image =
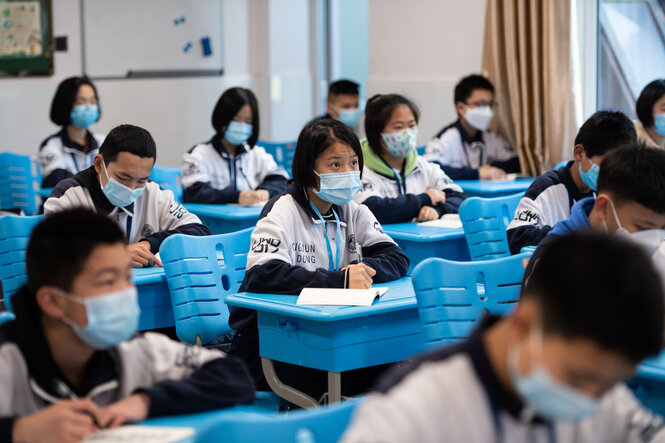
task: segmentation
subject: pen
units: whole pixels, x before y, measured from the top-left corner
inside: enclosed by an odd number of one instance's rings
[[[68,396],[72,400],[80,398],[61,380],[54,380],[55,387],[59,394],[60,395]],[[95,416],[91,412],[87,411],[80,411],[89,416],[92,420],[94,425],[99,429],[106,429],[106,427],[99,424]]]
[[[358,264],[362,263],[362,258],[363,260],[362,253],[360,243],[356,242],[356,246],[357,260]]]

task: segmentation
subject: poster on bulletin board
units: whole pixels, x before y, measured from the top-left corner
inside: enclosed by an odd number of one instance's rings
[[[0,73],[4,75],[51,75],[53,71],[52,33],[51,16],[51,0],[0,0]]]

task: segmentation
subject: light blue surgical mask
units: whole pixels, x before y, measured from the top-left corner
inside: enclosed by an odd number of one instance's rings
[[[656,113],[658,114],[654,114],[654,130],[659,134],[662,136],[665,136],[665,113]]]
[[[594,193],[597,189],[597,182],[599,171],[600,169],[598,165],[592,162],[591,168],[586,173],[582,168],[580,164],[579,168],[579,172],[582,180],[584,184],[590,188]]]
[[[329,173],[319,174],[315,171],[316,176],[319,176],[320,182],[319,190],[312,189],[318,197],[327,202],[337,205],[343,205],[348,204],[362,187],[362,183],[360,179],[360,171],[353,171],[337,173]]]
[[[141,196],[145,188],[143,187],[132,189],[120,183],[109,176],[104,162],[102,162],[104,172],[108,180],[106,186],[102,186],[102,191],[110,202],[115,206],[119,208],[124,208],[130,205]],[[101,179],[100,181],[100,187],[101,185]]]
[[[600,405],[600,399],[596,399],[567,386],[559,382],[552,377],[542,364],[542,331],[539,327],[535,337],[531,334],[531,353],[533,365],[530,375],[522,375],[519,366],[519,346],[514,346],[508,350],[508,370],[513,385],[527,407],[531,409],[542,417],[552,421],[578,421],[594,413]],[[540,355],[540,361],[536,362],[536,355]]]
[[[416,148],[417,144],[418,132],[418,128],[410,128],[391,133],[382,133],[383,140],[385,141],[388,152],[392,155],[399,158],[405,158],[410,152]]]
[[[240,145],[244,143],[249,139],[252,134],[253,130],[253,125],[243,122],[231,121],[228,126],[224,133],[224,138],[230,143],[234,145]]]
[[[97,121],[99,117],[99,109],[97,104],[92,104],[88,105],[77,105],[73,107],[70,116],[72,122],[77,128],[81,129],[85,129]]]
[[[353,128],[357,125],[360,118],[362,114],[360,108],[354,108],[352,109],[343,109],[339,111],[339,120],[346,125],[351,128]]]
[[[58,295],[85,306],[87,321],[87,326],[81,327],[68,318],[63,316],[63,319],[84,342],[96,349],[107,349],[129,339],[138,329],[140,313],[136,287],[132,286],[126,289],[105,294],[87,297],[79,297],[60,290],[55,291]]]

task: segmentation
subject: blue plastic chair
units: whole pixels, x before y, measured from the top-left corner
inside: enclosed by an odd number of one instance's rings
[[[155,165],[153,167],[150,175],[150,179],[158,184],[163,189],[172,191],[176,201],[182,203],[183,190],[181,182],[182,172],[180,168],[168,168]]]
[[[4,323],[14,320],[15,317],[14,316],[12,313],[5,311],[1,312],[0,313],[0,325],[2,325]]]
[[[0,278],[2,285],[2,297],[7,310],[12,311],[10,298],[20,287],[26,283],[25,253],[31,232],[35,225],[41,220],[42,216],[25,216],[5,215],[0,217]]]
[[[35,213],[39,207],[41,199],[38,193],[41,186],[41,181],[39,168],[37,163],[30,158],[30,156],[5,152],[0,154],[0,209],[4,209],[21,208],[26,215],[31,215]]]
[[[507,239],[506,228],[513,219],[517,206],[524,193],[496,198],[489,198],[471,197],[465,200],[459,207],[459,215],[462,222],[465,235],[470,254],[471,260],[489,260],[509,256],[510,252]]]
[[[258,141],[257,145],[263,147],[268,153],[272,155],[277,164],[285,170],[291,177],[292,171],[292,163],[296,147],[296,141],[279,143],[274,143],[262,141]]]
[[[490,261],[458,262],[437,258],[430,258],[418,264],[414,270],[412,279],[425,341],[425,347],[438,346],[452,343],[467,337],[485,313],[504,315],[510,313],[516,305],[518,300],[525,267],[531,254],[526,253]]]
[[[177,336],[181,341],[191,344],[198,343],[205,344],[232,331],[228,325],[229,309],[224,301],[226,295],[237,293],[244,276],[251,235],[253,227],[238,232],[201,237],[178,234],[168,237],[160,246],[160,257],[164,267],[172,303]]]

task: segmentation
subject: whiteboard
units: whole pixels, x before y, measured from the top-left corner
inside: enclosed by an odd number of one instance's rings
[[[222,39],[222,0],[82,0],[84,71],[89,76],[95,78],[170,76],[175,75],[220,74],[223,68]],[[207,56],[201,39],[207,39],[209,50]]]

